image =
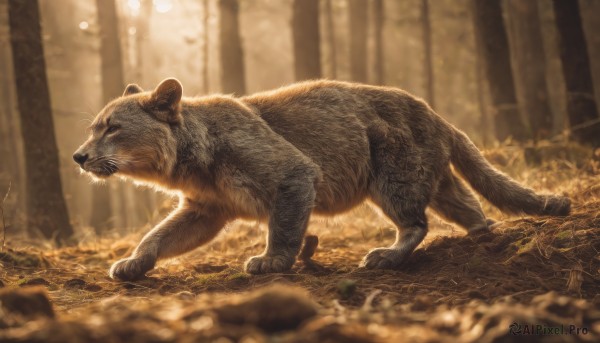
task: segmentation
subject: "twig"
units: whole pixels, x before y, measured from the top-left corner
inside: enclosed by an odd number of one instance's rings
[[[600,118],[596,119],[595,119],[584,122],[573,126],[569,128],[564,129],[563,132],[557,134],[553,136],[548,138],[548,140],[553,141],[563,138],[567,138],[575,131],[581,130],[600,123]]]
[[[362,310],[365,312],[369,312],[372,308],[372,304],[374,300],[378,295],[382,293],[382,291],[378,289],[375,289],[368,295],[363,305],[361,310]]]
[[[6,193],[0,205],[0,215],[2,219],[3,234],[2,239],[2,243],[0,246],[0,251],[4,250],[5,241],[6,237],[6,227],[4,213],[4,204],[10,192],[12,183],[10,182]]]
[[[600,119],[595,119],[593,120],[587,121],[583,123],[578,124],[574,126],[570,127],[568,131],[572,132],[578,130],[592,126],[596,124],[600,123]]]

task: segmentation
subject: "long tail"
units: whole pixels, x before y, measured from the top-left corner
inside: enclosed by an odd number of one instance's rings
[[[481,154],[479,150],[463,132],[456,130],[451,156],[451,161],[455,168],[467,181],[474,189],[502,211],[515,214],[522,213],[534,215],[549,215],[564,216],[569,214],[571,201],[568,197],[552,195],[539,195],[532,190],[521,185],[503,173],[494,168]]]

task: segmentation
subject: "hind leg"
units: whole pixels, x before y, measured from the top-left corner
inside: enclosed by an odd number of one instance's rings
[[[394,269],[400,266],[406,259],[422,241],[425,237],[427,233],[427,220],[425,214],[425,205],[410,203],[410,193],[402,189],[403,187],[394,187],[394,185],[389,185],[389,192],[383,192],[372,195],[372,200],[381,207],[382,211],[393,221],[397,228],[396,240],[392,245],[386,248],[377,248],[370,251],[361,262],[360,266],[372,269]]]
[[[370,129],[370,136],[372,167],[372,175],[369,189],[371,200],[380,207],[387,217],[393,221],[398,230],[395,242],[387,248],[378,248],[370,251],[361,262],[361,266],[372,269],[394,269],[400,266],[425,237],[427,232],[427,222],[425,211],[435,184],[436,169],[434,164],[423,161],[423,154],[415,145],[409,135],[403,135],[401,131],[384,128]]]
[[[455,223],[467,230],[470,234],[484,230],[488,230],[490,225],[495,222],[490,219],[486,219],[480,204],[472,192],[467,188],[463,182],[448,170],[440,179],[436,193],[432,199],[430,206],[436,213],[445,219]]]

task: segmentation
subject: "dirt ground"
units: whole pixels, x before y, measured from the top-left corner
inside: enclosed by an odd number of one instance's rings
[[[243,273],[243,261],[263,250],[266,226],[260,223],[238,222],[231,224],[215,242],[180,258],[160,263],[143,281],[126,283],[113,281],[106,276],[112,262],[129,254],[148,227],[124,237],[109,233],[103,238],[83,234],[77,245],[59,248],[24,240],[8,240],[0,257],[0,342],[9,342],[343,342],[508,342],[513,341],[600,342],[600,153],[576,147],[529,149],[503,147],[486,152],[488,159],[517,179],[542,192],[566,193],[573,199],[573,213],[567,217],[507,217],[485,203],[485,212],[502,223],[490,233],[468,238],[461,230],[430,215],[430,234],[401,270],[372,271],[357,268],[359,261],[371,248],[388,245],[393,240],[394,231],[389,223],[366,206],[334,219],[312,219],[308,233],[318,236],[319,244],[311,260],[299,261],[290,273],[253,276]]]

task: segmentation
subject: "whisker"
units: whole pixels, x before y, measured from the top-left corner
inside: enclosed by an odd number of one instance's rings
[[[89,123],[90,125],[93,121],[94,120],[87,118],[83,118],[79,120],[78,123],[85,122]]]

